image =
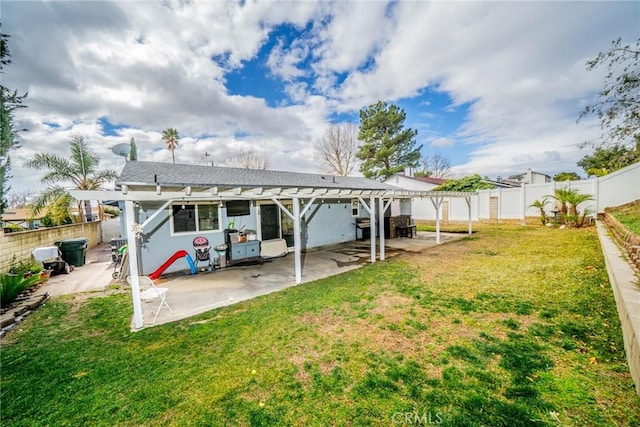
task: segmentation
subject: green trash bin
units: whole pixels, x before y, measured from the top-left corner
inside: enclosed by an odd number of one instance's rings
[[[61,249],[63,259],[68,263],[76,267],[79,267],[84,265],[86,261],[86,254],[88,246],[88,238],[76,238],[74,239],[68,239],[54,243]]]

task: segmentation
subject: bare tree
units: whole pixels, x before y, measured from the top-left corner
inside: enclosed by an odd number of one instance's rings
[[[237,168],[248,169],[260,169],[265,170],[270,168],[270,162],[269,158],[261,154],[256,153],[255,151],[250,150],[248,151],[244,151],[230,158],[225,162],[228,166]]]
[[[422,176],[434,178],[444,178],[448,176],[451,170],[450,160],[439,154],[432,155],[434,156],[423,155],[420,159],[420,165],[421,169],[415,174],[418,176]]]
[[[341,176],[349,176],[353,171],[357,160],[356,156],[359,146],[357,137],[358,133],[358,128],[353,124],[347,123],[339,125],[333,125],[325,131],[322,137],[317,140],[315,146],[315,157],[320,165],[320,169],[324,172]]]
[[[7,203],[9,208],[26,208],[28,205],[30,200],[34,195],[34,193],[30,191],[14,191],[16,192],[11,192],[7,194]]]

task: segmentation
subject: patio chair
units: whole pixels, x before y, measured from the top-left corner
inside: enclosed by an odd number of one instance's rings
[[[193,244],[195,251],[195,265],[197,269],[199,261],[207,261],[209,267],[213,267],[212,260],[210,254],[211,247],[207,238],[200,236],[193,239]]]
[[[145,276],[139,276],[140,294],[141,300],[145,301],[152,300],[157,298],[161,301],[159,306],[157,310],[152,324],[156,323],[159,313],[163,306],[166,306],[172,314],[173,311],[166,301],[165,296],[169,288],[161,287],[156,287],[154,282],[149,277]],[[127,276],[127,282],[131,285],[132,280],[131,276]]]

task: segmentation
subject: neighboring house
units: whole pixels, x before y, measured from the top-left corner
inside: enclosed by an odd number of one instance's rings
[[[17,226],[26,229],[36,229],[40,227],[42,219],[45,216],[46,212],[42,212],[35,216],[31,215],[30,210],[25,208],[14,208],[12,209],[8,209],[2,214],[1,219],[3,228],[9,227],[9,225]]]
[[[502,182],[506,183],[519,185],[524,184],[534,184],[551,182],[553,178],[548,175],[533,171],[529,168],[525,173],[514,175],[509,176],[507,179],[503,179]]]
[[[391,206],[391,216],[404,215],[412,215],[414,220],[435,220],[435,208],[430,198],[414,198],[395,201]],[[402,174],[396,174],[383,181],[386,184],[399,188],[412,191],[431,191],[436,187],[448,181],[444,179],[425,177],[418,177]]]

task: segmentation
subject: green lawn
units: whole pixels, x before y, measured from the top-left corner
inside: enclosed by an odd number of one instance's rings
[[[594,227],[562,230],[544,227],[484,226],[465,239],[430,249],[421,254],[395,259],[214,311],[184,321],[130,333],[130,295],[118,292],[105,297],[52,300],[27,319],[20,329],[9,334],[1,350],[1,424],[14,426],[57,425],[260,425],[271,426],[380,425],[513,426],[537,425],[588,426],[640,425],[640,405],[625,360],[620,325]]]

